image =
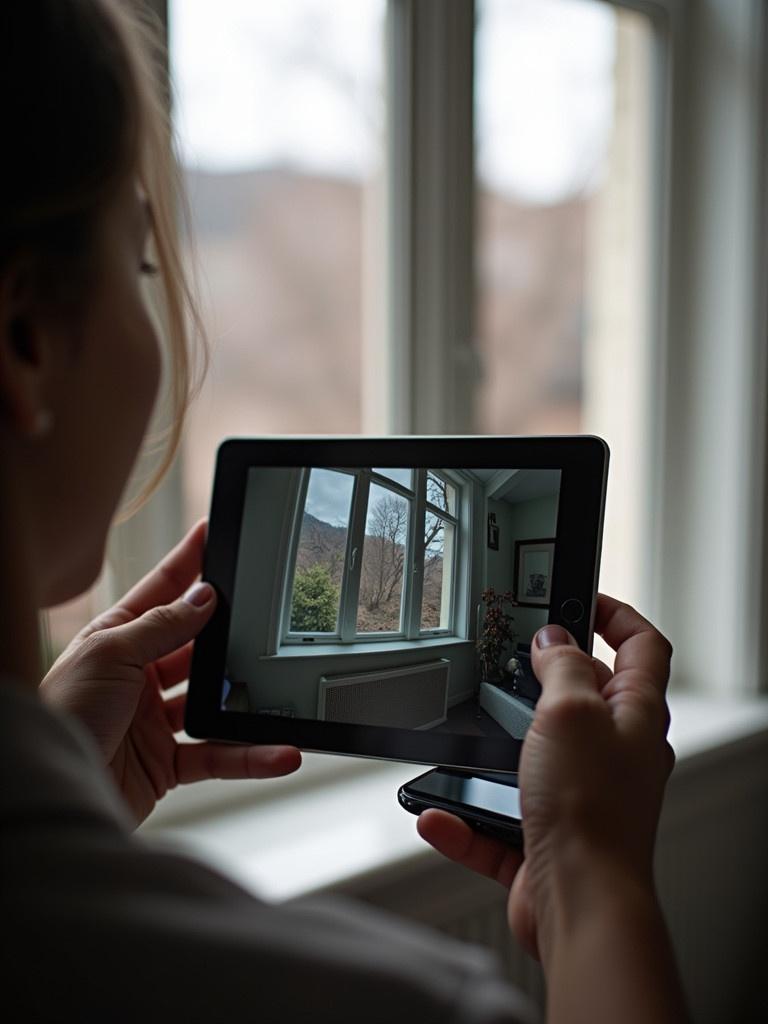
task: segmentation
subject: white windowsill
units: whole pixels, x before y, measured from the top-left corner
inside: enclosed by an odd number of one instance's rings
[[[294,790],[279,798],[227,807],[220,813],[175,824],[144,825],[144,834],[201,858],[267,899],[286,900],[384,871],[406,870],[414,861],[435,855],[416,834],[416,818],[399,807],[396,796],[399,785],[426,770],[424,766],[396,763],[322,787]],[[719,749],[752,734],[768,731],[768,699],[755,699],[737,703],[690,695],[671,696],[672,722],[670,737],[681,765],[694,756]]]
[[[391,640],[371,640],[346,644],[338,643],[327,643],[287,644],[281,647],[277,654],[260,656],[259,661],[283,660],[295,658],[318,657],[337,657],[341,655],[369,655],[374,652],[403,652],[420,650],[426,648],[472,644],[471,641],[452,635],[440,635],[411,640],[402,637]]]

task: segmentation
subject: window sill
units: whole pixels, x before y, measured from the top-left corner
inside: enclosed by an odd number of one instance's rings
[[[415,818],[400,807],[396,796],[399,785],[425,770],[423,765],[383,764],[372,770],[323,785],[295,788],[282,798],[228,807],[221,812],[173,824],[151,818],[142,830],[145,835],[207,861],[214,867],[238,880],[244,887],[268,899],[283,900],[344,885],[361,885],[369,878],[408,872],[419,861],[435,855],[416,834]],[[670,737],[678,758],[676,773],[682,775],[713,756],[726,757],[729,748],[758,734],[768,735],[768,700],[752,700],[735,703],[690,695],[671,696],[672,722]]]
[[[340,654],[349,655],[369,655],[373,652],[391,652],[412,651],[465,644],[473,645],[471,641],[455,636],[439,636],[413,640],[402,638],[394,640],[374,640],[344,644],[321,644],[313,643],[304,645],[294,644],[284,645],[277,654],[261,656],[258,660],[265,661],[300,659],[311,657],[331,657],[338,658]]]

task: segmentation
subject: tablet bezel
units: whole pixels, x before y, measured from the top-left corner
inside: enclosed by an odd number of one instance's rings
[[[517,771],[522,741],[356,725],[259,715],[220,708],[244,500],[250,467],[378,466],[385,467],[560,469],[561,476],[549,621],[567,626],[582,648],[591,653],[609,453],[604,440],[593,436],[536,437],[473,437],[321,438],[260,438],[227,440],[219,447],[202,576],[218,590],[218,607],[195,643],[190,672],[185,722],[186,734],[195,738],[262,744],[291,744],[307,750],[471,769]],[[566,621],[560,610],[568,599],[582,602],[585,612],[580,622]]]

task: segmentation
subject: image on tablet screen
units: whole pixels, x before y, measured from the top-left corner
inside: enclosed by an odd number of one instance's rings
[[[530,645],[535,632],[549,620],[561,470],[349,467],[251,467],[246,486],[221,705],[223,710],[352,724],[491,737],[525,736],[540,690],[530,666]]]

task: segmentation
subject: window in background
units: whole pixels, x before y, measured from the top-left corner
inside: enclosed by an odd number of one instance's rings
[[[365,283],[382,243],[379,212],[384,123],[383,74],[384,0],[287,0],[279,4],[254,3],[249,0],[173,0],[169,7],[170,56],[175,93],[175,121],[189,196],[203,299],[203,317],[213,348],[211,370],[203,393],[191,412],[183,454],[185,518],[189,524],[206,512],[217,444],[224,436],[266,433],[348,433],[360,430],[360,351],[366,316]]]
[[[183,452],[181,517],[187,525],[206,512],[216,446],[223,436],[264,432],[346,432],[361,429],[360,344],[381,319],[384,239],[381,178],[384,165],[383,32],[386,0],[291,0],[279,6],[238,1],[170,3],[170,45],[176,121],[191,204],[205,320],[213,347],[212,367],[203,393],[191,411]],[[647,480],[648,256],[652,206],[650,164],[651,27],[647,17],[594,0],[478,0],[475,48],[477,344],[484,369],[476,404],[478,432],[585,432],[601,433],[613,449],[601,586],[642,604]],[[407,606],[411,627],[445,628],[451,585],[445,566],[453,560],[450,510],[437,503],[415,544],[424,545],[426,593],[415,595],[417,607]],[[94,609],[89,599],[50,618],[54,647],[59,647]]]
[[[477,403],[479,431],[498,433],[598,433],[608,441],[612,454],[601,586],[629,600],[642,601],[645,584],[641,557],[646,497],[647,380],[650,357],[648,247],[652,208],[651,182],[650,59],[652,32],[649,18],[596,0],[478,0],[476,39],[476,211],[477,341],[484,369]]]

